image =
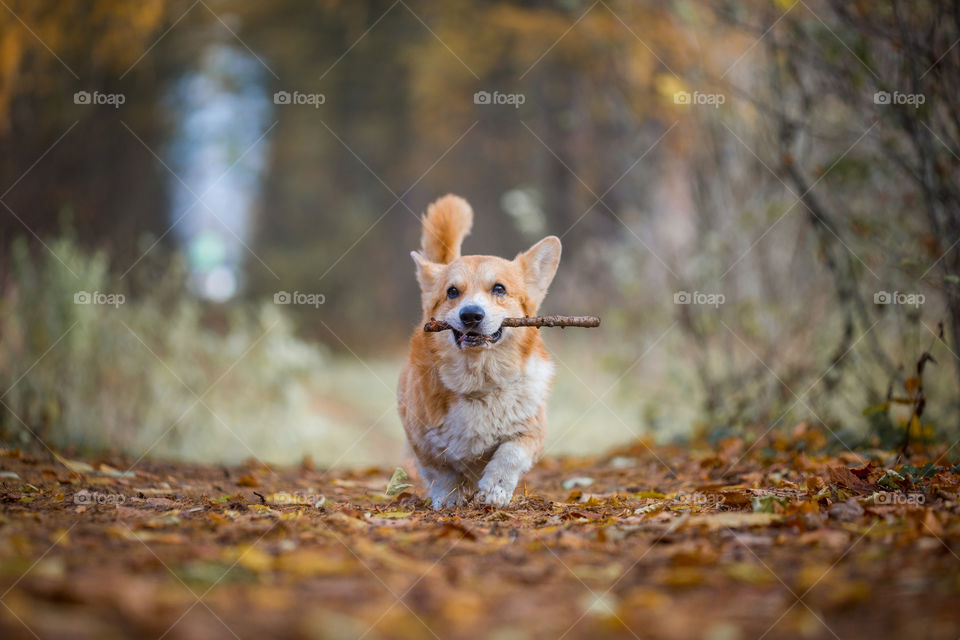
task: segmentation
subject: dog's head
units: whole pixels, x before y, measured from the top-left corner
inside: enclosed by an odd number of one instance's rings
[[[459,350],[489,349],[511,339],[511,330],[501,327],[505,318],[535,315],[557,270],[561,253],[561,242],[556,236],[548,236],[512,260],[491,256],[476,255],[459,257],[447,264],[430,262],[418,251],[411,254],[416,264],[425,318],[434,318],[445,321],[455,329],[443,334],[445,340]]]

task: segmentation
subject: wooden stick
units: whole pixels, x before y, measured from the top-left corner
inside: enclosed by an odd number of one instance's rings
[[[595,316],[574,316],[552,315],[548,316],[513,318],[507,318],[502,322],[502,327],[580,327],[591,328],[600,326],[600,318]],[[424,332],[439,332],[454,328],[448,323],[431,318],[424,326]]]

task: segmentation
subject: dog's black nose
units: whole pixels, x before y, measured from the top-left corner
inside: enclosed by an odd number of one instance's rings
[[[484,310],[479,305],[468,305],[461,309],[459,316],[465,328],[474,328],[482,322],[485,316]]]

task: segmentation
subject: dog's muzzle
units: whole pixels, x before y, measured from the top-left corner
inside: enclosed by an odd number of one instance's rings
[[[453,335],[455,343],[459,348],[470,347],[478,347],[487,344],[495,344],[502,338],[503,332],[502,327],[495,332],[489,335],[480,333],[475,331],[468,331],[464,332],[453,329],[451,331]]]

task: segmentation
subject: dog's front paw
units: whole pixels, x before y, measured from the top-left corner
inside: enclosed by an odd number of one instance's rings
[[[503,507],[508,506],[512,498],[514,486],[507,488],[502,482],[492,481],[484,477],[479,484],[479,490],[476,495],[475,500],[481,503],[497,507]]]
[[[453,507],[465,504],[469,498],[461,489],[455,489],[454,490],[445,492],[430,492],[429,497],[431,501],[431,507],[435,510],[440,510],[447,507]]]

